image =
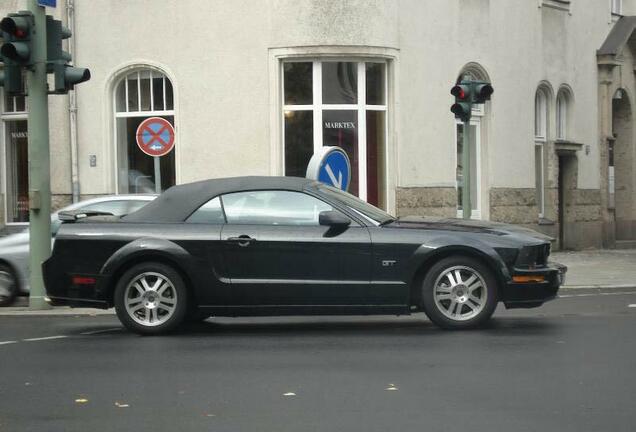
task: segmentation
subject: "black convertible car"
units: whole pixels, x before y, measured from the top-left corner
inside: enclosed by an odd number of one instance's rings
[[[169,331],[184,321],[212,316],[379,314],[408,314],[423,310],[436,325],[453,329],[473,327],[488,321],[500,300],[508,307],[535,307],[555,297],[567,269],[560,265],[547,262],[550,250],[549,238],[530,230],[501,224],[453,219],[397,218],[342,191],[308,179],[284,177],[242,177],[198,182],[172,187],[144,208],[121,218],[102,214],[68,213],[60,216],[67,221],[59,230],[51,258],[43,264],[46,290],[52,304],[102,308],[114,307],[121,322],[132,331],[149,334]]]

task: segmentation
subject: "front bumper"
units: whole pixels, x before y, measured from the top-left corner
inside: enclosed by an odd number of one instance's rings
[[[564,283],[567,267],[558,263],[550,262],[547,266],[535,269],[524,269],[514,268],[512,272],[512,277],[521,276],[527,276],[530,281],[520,283],[512,280],[506,283],[503,289],[502,300],[507,308],[528,308],[537,307],[550,300],[554,299],[557,295],[559,287]]]

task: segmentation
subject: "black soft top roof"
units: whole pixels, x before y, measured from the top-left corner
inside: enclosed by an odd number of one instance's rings
[[[227,193],[254,190],[274,189],[300,191],[316,181],[310,179],[294,177],[283,177],[249,176],[206,180],[192,183],[174,186],[168,189],[156,199],[137,211],[121,218],[125,222],[172,223],[182,222],[193,212],[203,204],[216,196]]]

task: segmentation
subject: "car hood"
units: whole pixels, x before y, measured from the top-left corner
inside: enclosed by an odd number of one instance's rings
[[[7,248],[18,245],[25,244],[29,244],[29,233],[27,229],[25,231],[14,234],[9,235],[5,237],[0,238],[0,251],[5,248]]]
[[[468,220],[456,218],[444,218],[411,216],[399,218],[387,225],[394,228],[415,229],[432,229],[475,233],[479,233],[504,236],[507,235],[520,235],[534,238],[540,241],[551,241],[555,240],[551,237],[528,228],[514,225],[495,222],[478,220]]]

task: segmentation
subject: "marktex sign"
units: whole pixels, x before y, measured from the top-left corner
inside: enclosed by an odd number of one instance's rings
[[[324,125],[326,129],[355,129],[355,123],[353,122],[324,122]]]

